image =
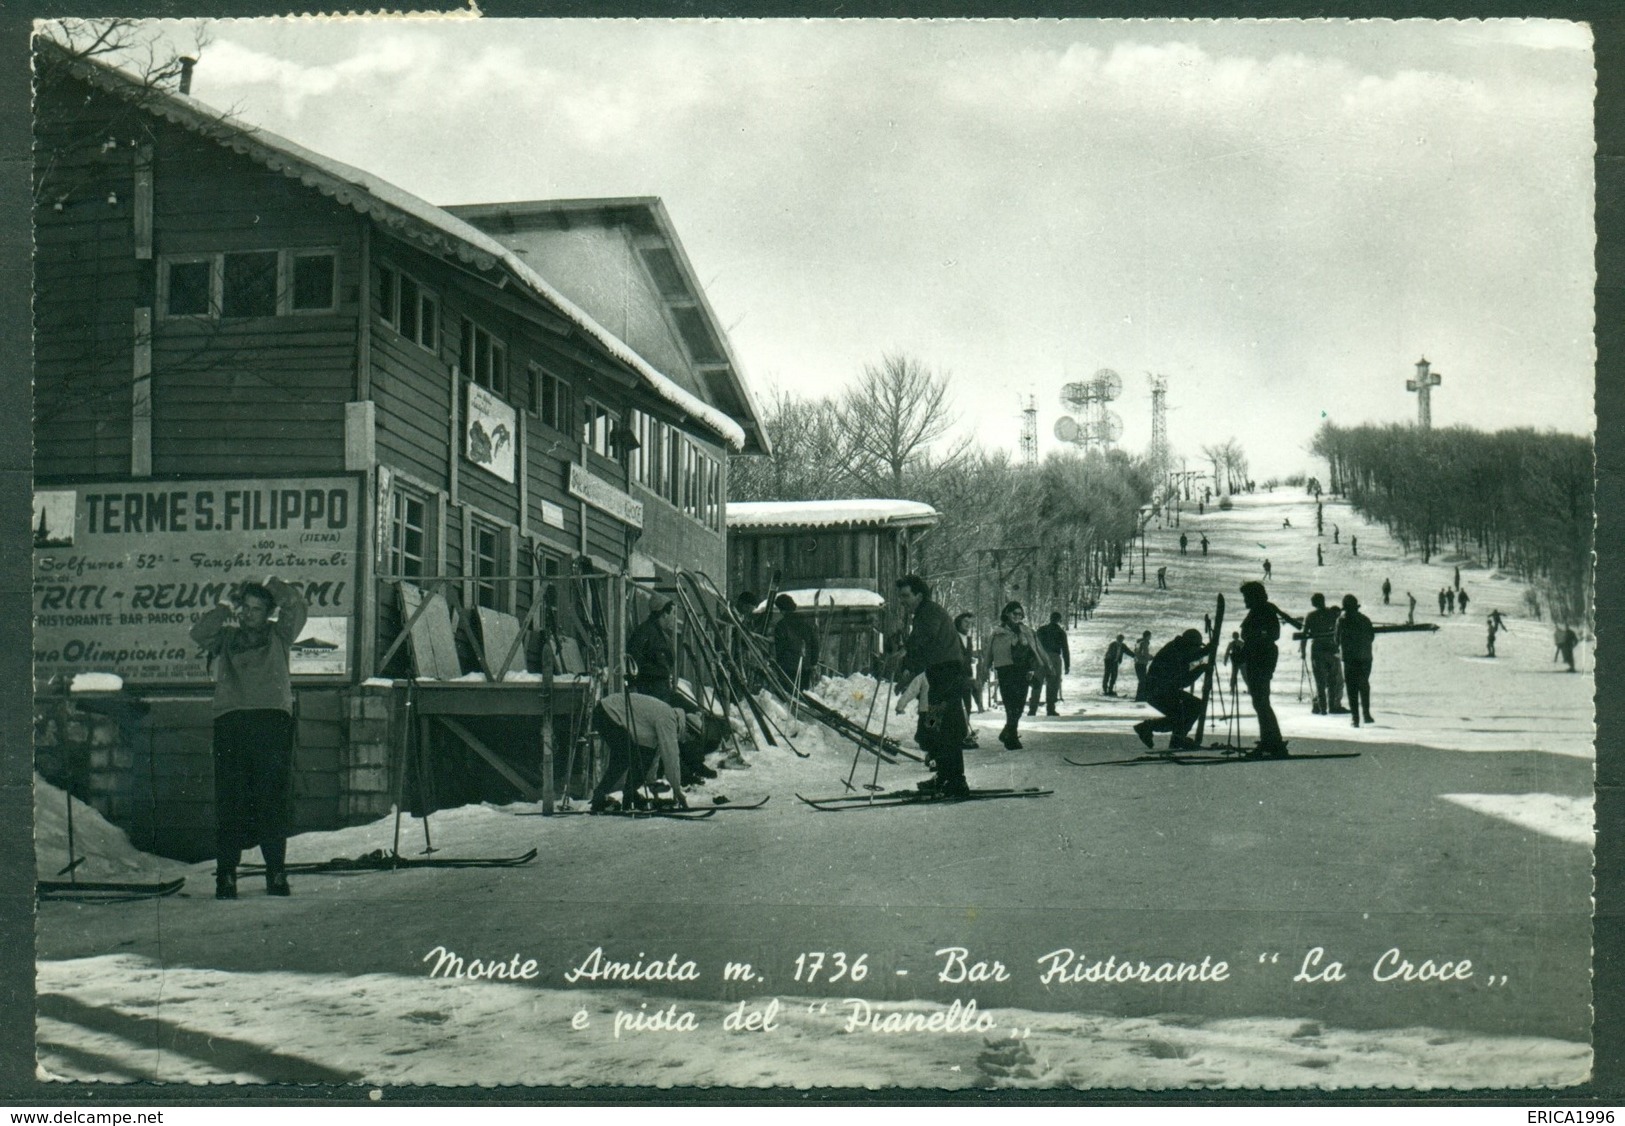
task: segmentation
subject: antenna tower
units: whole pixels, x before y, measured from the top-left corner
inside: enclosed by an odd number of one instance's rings
[[[1028,465],[1037,465],[1037,410],[1035,397],[1030,395],[1026,399],[1022,412],[1023,418],[1019,446],[1022,463]]]
[[[1152,391],[1152,434],[1150,456],[1159,476],[1165,475],[1170,466],[1171,456],[1167,433],[1167,377],[1151,374],[1149,378]]]

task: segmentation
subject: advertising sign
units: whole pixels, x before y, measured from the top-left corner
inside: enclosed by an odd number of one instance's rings
[[[40,486],[33,495],[33,634],[35,675],[40,679],[83,672],[112,672],[133,684],[209,684],[206,656],[188,637],[192,624],[245,581],[260,582],[273,575],[302,589],[309,605],[309,621],[292,648],[289,667],[295,676],[346,677],[350,672],[356,612],[356,571],[361,517],[360,480],[352,477],[82,483],[60,487]]]
[[[469,382],[467,386],[467,405],[465,431],[465,455],[468,460],[510,484],[515,481],[515,454],[516,412],[512,407],[483,387]]]
[[[595,476],[577,463],[572,463],[569,468],[568,489],[570,494],[607,513],[626,524],[641,529],[643,525],[643,504],[623,491]]]

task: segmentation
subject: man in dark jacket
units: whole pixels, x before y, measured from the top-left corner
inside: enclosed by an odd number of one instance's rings
[[[673,702],[673,675],[675,667],[675,648],[673,638],[675,627],[675,604],[661,595],[654,595],[649,613],[628,638],[627,651],[637,668],[630,687],[633,692],[656,698],[669,704]]]
[[[1370,687],[1369,680],[1373,659],[1374,628],[1369,618],[1359,612],[1360,604],[1354,594],[1346,594],[1343,600],[1343,611],[1336,629],[1336,643],[1343,662],[1344,677],[1347,685],[1353,727],[1360,727],[1363,717],[1365,724],[1373,722],[1370,710]]]
[[[1117,679],[1121,660],[1129,653],[1124,634],[1118,634],[1108,647],[1104,657],[1104,668],[1101,693],[1107,696],[1116,696],[1115,686]]]
[[[1277,645],[1282,616],[1278,608],[1268,600],[1266,588],[1259,581],[1241,583],[1240,591],[1248,611],[1241,624],[1242,653],[1242,675],[1259,722],[1260,740],[1255,753],[1262,756],[1286,757],[1286,746],[1270,701],[1271,683],[1278,659]]]
[[[910,574],[896,580],[895,594],[910,626],[896,678],[897,687],[902,690],[922,671],[926,676],[929,699],[928,710],[920,726],[920,742],[929,760],[935,763],[935,778],[921,783],[921,789],[949,797],[963,797],[970,793],[964,776],[963,745],[969,725],[963,702],[966,675],[963,644],[946,609],[930,599],[930,588],[920,576]]]
[[[1041,689],[1045,698],[1046,714],[1051,716],[1058,715],[1056,705],[1060,691],[1062,674],[1070,672],[1070,656],[1067,634],[1060,612],[1052,612],[1049,623],[1035,630],[1036,639],[1051,659],[1041,678],[1035,676],[1029,700],[1028,715],[1036,715]]]
[[[1207,669],[1203,657],[1206,646],[1199,630],[1189,629],[1166,644],[1155,655],[1145,678],[1139,682],[1136,698],[1150,704],[1163,714],[1161,719],[1142,721],[1134,725],[1133,731],[1147,748],[1154,747],[1153,732],[1171,731],[1169,750],[1191,749],[1196,745],[1188,736],[1188,732],[1201,714],[1202,703],[1186,689]]]
[[[816,628],[808,617],[799,613],[795,601],[787,594],[779,594],[773,605],[781,614],[773,628],[773,644],[776,662],[787,677],[800,688],[806,688],[816,681],[819,656],[819,642]]]
[[[1305,617],[1299,654],[1303,656],[1306,649],[1315,688],[1314,714],[1344,714],[1347,710],[1342,706],[1343,686],[1342,672],[1338,659],[1334,634],[1340,610],[1327,607],[1324,595],[1317,592],[1310,598],[1314,609]]]

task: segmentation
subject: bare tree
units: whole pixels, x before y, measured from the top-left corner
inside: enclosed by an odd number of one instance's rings
[[[851,444],[854,475],[872,489],[884,489],[897,496],[903,492],[907,467],[926,454],[932,444],[947,433],[954,421],[946,377],[931,370],[918,359],[900,353],[885,355],[878,365],[865,365],[861,381],[844,395],[839,406],[839,420]]]
[[[775,453],[769,456],[734,456],[730,462],[730,497],[731,501],[825,499],[838,496],[847,483],[850,463],[849,443],[835,406],[829,399],[803,400],[781,391],[769,396],[763,420]]]

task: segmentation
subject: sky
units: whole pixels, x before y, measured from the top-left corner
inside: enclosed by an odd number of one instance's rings
[[[1415,421],[1417,409],[1404,383],[1424,356],[1444,380],[1433,396],[1433,424],[1593,431],[1593,61],[1588,30],[1558,21],[703,21],[287,19],[211,21],[192,94],[248,122],[384,177],[436,204],[601,196],[660,196],[756,393],[835,394],[888,352],[910,354],[950,378],[959,428],[990,448],[1017,449],[1024,396],[1037,403],[1040,454],[1056,448],[1061,386],[1108,368],[1122,375],[1123,448],[1145,450],[1151,438],[1150,374],[1167,377],[1169,444],[1196,469],[1202,446],[1237,438],[1257,479],[1315,468],[1306,448],[1323,418],[1345,425]],[[177,43],[190,43],[196,25],[154,25]]]

